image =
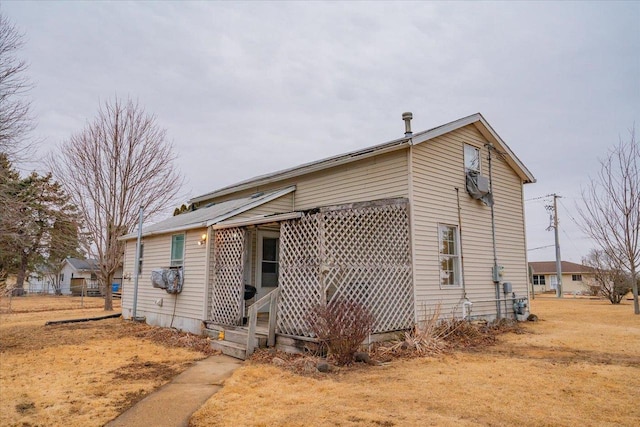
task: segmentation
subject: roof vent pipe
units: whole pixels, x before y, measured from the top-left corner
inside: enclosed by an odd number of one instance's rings
[[[405,136],[408,137],[412,135],[411,126],[411,121],[413,117],[411,112],[404,112],[402,115],[402,119],[404,120],[405,124]]]

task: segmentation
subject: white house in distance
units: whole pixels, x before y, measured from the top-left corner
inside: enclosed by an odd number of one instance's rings
[[[589,285],[594,281],[594,271],[591,267],[567,261],[561,261],[562,281],[562,287],[563,293],[587,293]],[[557,291],[557,270],[555,261],[542,261],[538,262],[528,262],[532,273],[531,278],[534,292]]]
[[[97,277],[99,270],[98,262],[94,259],[83,259],[68,257],[63,260],[61,270],[59,274],[59,280],[61,293],[65,295],[74,294],[80,295],[84,289],[93,291],[99,288]]]
[[[514,317],[513,302],[528,298],[528,277],[522,185],[536,181],[533,176],[479,112],[418,134],[410,131],[410,113],[403,114],[407,129],[403,138],[240,182],[191,199],[196,209],[142,229],[143,246],[135,312],[149,323],[200,333],[205,328],[216,330],[241,330],[249,307],[257,300],[271,310],[269,318],[278,347],[288,350],[315,339],[306,321],[313,306],[344,298],[366,306],[375,317],[375,335],[409,328],[439,305],[444,316],[496,318]],[[122,237],[126,245],[124,267],[125,280],[122,297],[123,317],[133,316],[133,279],[135,275],[136,233]],[[178,271],[183,277],[181,293],[170,293],[152,285],[151,272],[164,269]],[[258,295],[245,301],[245,286],[255,287]]]

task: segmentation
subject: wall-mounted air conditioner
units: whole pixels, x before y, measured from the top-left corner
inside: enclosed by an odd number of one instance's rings
[[[163,289],[168,293],[175,294],[182,292],[183,282],[183,271],[182,267],[172,267],[168,268],[151,270],[151,280],[153,287]]]
[[[490,192],[490,182],[488,178],[480,174],[476,171],[468,171],[466,175],[466,187],[467,191],[471,197],[475,199],[480,200],[486,205],[490,206],[493,204],[493,200],[492,196]]]

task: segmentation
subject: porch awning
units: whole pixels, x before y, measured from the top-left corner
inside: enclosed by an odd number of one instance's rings
[[[296,186],[291,186],[286,188],[269,192],[259,193],[247,197],[225,201],[201,208],[194,211],[181,214],[149,226],[142,228],[142,236],[148,236],[182,231],[199,228],[207,227],[229,219],[239,214],[295,191]],[[127,240],[137,238],[137,231],[120,237],[119,240]]]

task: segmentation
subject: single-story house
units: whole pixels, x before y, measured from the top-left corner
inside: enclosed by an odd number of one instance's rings
[[[561,261],[561,271],[562,289],[563,293],[584,293],[588,292],[589,286],[594,280],[594,271],[591,267],[567,261]],[[534,292],[556,291],[558,283],[557,274],[556,261],[540,261],[538,262],[529,262],[531,273],[531,282]]]
[[[148,323],[201,333],[203,326],[212,330],[241,328],[254,302],[268,316],[277,344],[286,349],[297,342],[314,340],[308,321],[312,307],[343,298],[362,304],[375,316],[375,335],[409,328],[439,307],[443,316],[497,318],[514,318],[514,301],[528,299],[528,276],[522,184],[535,182],[534,177],[479,112],[420,133],[411,133],[409,112],[404,114],[405,134],[400,139],[249,179],[191,199],[192,210],[142,229],[142,253],[136,267],[137,232],[122,237],[125,243],[124,272],[122,303],[124,318],[144,317]],[[182,292],[166,292],[157,278],[161,272],[177,271]],[[139,273],[135,308],[133,282],[137,268]]]
[[[83,291],[94,293],[99,292],[99,285],[97,275],[99,271],[98,261],[94,259],[83,259],[68,257],[63,260],[58,280],[59,280],[60,292],[65,295],[73,294],[74,295],[81,295]]]

